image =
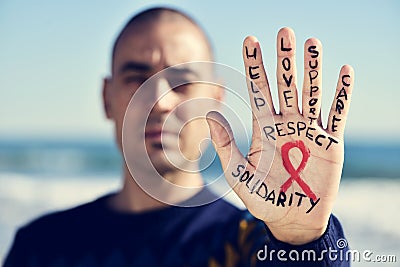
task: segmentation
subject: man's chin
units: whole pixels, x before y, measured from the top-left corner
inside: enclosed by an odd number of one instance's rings
[[[191,172],[196,170],[194,170],[188,169],[190,164],[189,163],[179,152],[173,151],[164,150],[157,153],[152,152],[154,153],[149,154],[150,159],[154,168],[156,169],[158,173],[162,175],[169,172],[182,171],[186,172],[187,171]]]
[[[154,168],[161,174],[168,172],[177,171],[181,171],[193,173],[198,171],[197,164],[190,160],[184,155],[182,153],[179,149],[172,146],[164,145],[160,143],[155,143],[147,144],[147,153],[151,161]]]
[[[167,156],[164,149],[163,149],[161,144],[153,144],[151,148],[147,152],[154,169],[160,174],[177,170],[177,168],[171,161]]]

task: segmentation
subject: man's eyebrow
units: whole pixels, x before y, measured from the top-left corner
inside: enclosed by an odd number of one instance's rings
[[[149,65],[148,64],[131,61],[130,61],[123,64],[120,69],[119,72],[122,73],[129,71],[147,72],[151,71],[152,69],[153,68]]]
[[[190,68],[184,67],[173,67],[173,66],[168,68],[168,72],[172,74],[181,75],[196,75],[194,76],[198,77],[200,76],[198,72]]]

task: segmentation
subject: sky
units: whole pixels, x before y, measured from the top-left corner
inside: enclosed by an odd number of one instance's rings
[[[307,38],[318,37],[323,45],[323,115],[326,120],[335,89],[340,67],[345,64],[351,64],[355,70],[355,84],[352,102],[346,130],[346,138],[370,142],[400,142],[400,116],[398,70],[400,35],[400,1],[239,1],[132,1],[124,0],[114,1],[92,0],[83,1],[17,0],[1,0],[0,7],[0,138],[100,138],[111,138],[113,134],[112,124],[105,119],[101,97],[102,78],[110,73],[110,55],[113,41],[123,26],[132,15],[146,8],[160,5],[178,8],[190,15],[202,25],[210,37],[216,52],[216,61],[244,72],[241,52],[243,39],[248,35],[257,35],[262,47],[264,60],[275,100],[276,94],[275,70],[276,66],[276,35],[280,28],[287,26],[293,28],[296,34],[298,81],[302,82],[302,62],[303,44]]]

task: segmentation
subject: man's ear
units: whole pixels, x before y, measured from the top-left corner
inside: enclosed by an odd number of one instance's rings
[[[111,107],[111,93],[112,95],[111,89],[112,91],[111,84],[111,78],[109,77],[105,77],[103,80],[102,97],[103,95],[103,105],[106,117],[108,118],[106,119],[110,119],[114,116],[112,116]]]

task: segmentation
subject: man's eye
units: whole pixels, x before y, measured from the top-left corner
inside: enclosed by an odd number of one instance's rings
[[[179,85],[181,86],[177,86],[173,88],[174,91],[180,93],[185,93],[187,91],[188,85]]]
[[[139,84],[139,85],[144,83],[147,79],[148,78],[144,76],[140,76],[134,75],[136,76],[128,76],[124,78],[124,82],[127,84],[132,84],[130,83],[138,84]]]
[[[175,87],[172,89],[177,92],[184,93],[189,85],[190,85],[190,81],[186,80],[188,79],[179,78],[173,77],[175,78],[170,78],[169,81],[170,86],[171,86]]]

